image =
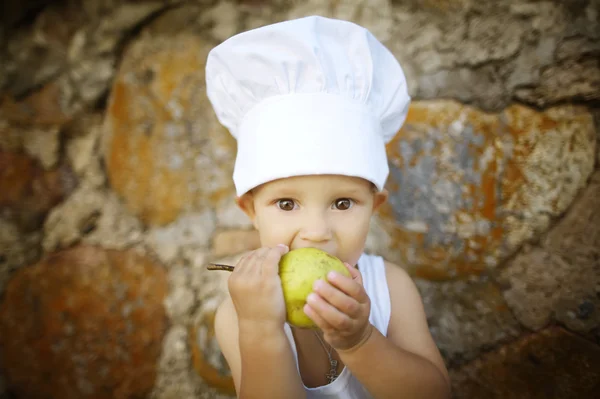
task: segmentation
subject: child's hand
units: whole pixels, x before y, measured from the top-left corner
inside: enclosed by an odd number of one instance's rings
[[[314,291],[308,296],[304,311],[317,325],[323,331],[325,340],[339,351],[354,349],[363,344],[368,338],[373,328],[369,322],[370,306],[370,300],[364,289],[361,274],[357,269],[345,264],[350,271],[351,277],[347,277],[337,273],[329,273],[328,282],[321,280],[316,281],[313,287]]]
[[[285,324],[286,313],[281,281],[279,275],[279,262],[281,258],[289,249],[284,244],[273,248],[261,248],[251,252],[238,262],[228,280],[228,289],[237,313],[240,328],[244,325],[257,325],[263,327],[268,323],[278,328]]]

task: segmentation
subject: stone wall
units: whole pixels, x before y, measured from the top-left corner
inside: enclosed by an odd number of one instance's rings
[[[599,3],[594,1],[350,0],[127,1],[123,0],[30,1],[4,3],[0,45],[0,246],[0,398],[223,398],[231,396],[232,384],[214,337],[212,318],[225,289],[226,274],[204,271],[207,260],[234,262],[240,254],[259,245],[257,235],[233,202],[232,168],[236,144],[215,119],[205,94],[204,65],[208,50],[234,33],[273,22],[313,14],[349,19],[367,27],[390,48],[403,65],[414,100],[406,124],[388,147],[390,202],[373,221],[367,248],[403,266],[412,274],[423,296],[431,329],[451,372],[455,397],[600,398],[600,324],[600,109],[600,48]]]

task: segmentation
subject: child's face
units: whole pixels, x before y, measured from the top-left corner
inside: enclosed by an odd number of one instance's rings
[[[267,183],[238,199],[238,205],[252,220],[260,235],[261,245],[270,247],[280,244],[286,244],[291,249],[306,247],[315,247],[323,250],[354,266],[363,252],[369,226],[370,218],[375,210],[387,200],[387,192],[376,192],[370,182],[360,178],[335,175],[309,175],[282,179]]]

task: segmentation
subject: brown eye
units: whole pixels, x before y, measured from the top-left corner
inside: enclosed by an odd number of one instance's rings
[[[277,205],[279,208],[280,209],[284,211],[292,211],[295,207],[294,201],[290,199],[282,199],[277,201]]]
[[[350,199],[345,198],[341,199],[337,199],[334,204],[335,208],[338,210],[346,210],[350,209],[353,204],[353,201]]]

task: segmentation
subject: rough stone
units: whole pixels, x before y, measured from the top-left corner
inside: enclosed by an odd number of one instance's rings
[[[560,42],[556,50],[556,56],[558,61],[562,61],[568,59],[576,59],[582,56],[588,57],[589,56],[600,56],[600,42],[584,36],[577,36],[575,37],[567,38]]]
[[[493,61],[504,60],[514,55],[519,51],[521,44],[521,39],[524,34],[525,26],[519,21],[511,16],[507,13],[493,13],[488,10],[485,14],[474,16],[468,20],[466,34],[463,40],[462,51],[457,52],[459,63],[474,66],[487,62]]]
[[[580,318],[578,331],[585,326],[587,331],[600,322],[600,311],[594,310],[596,306],[595,290],[598,283],[600,275],[597,271],[594,277],[592,264],[582,270],[570,265],[557,255],[542,249],[537,248],[525,253],[521,253],[503,270],[500,280],[506,288],[503,295],[516,318],[527,328],[533,330],[539,330],[552,322],[557,312],[563,315],[567,313],[560,308],[577,311],[579,305],[586,307],[585,303],[590,302],[593,308],[591,314]]]
[[[331,1],[309,0],[308,1],[296,3],[293,8],[288,12],[287,19],[298,18],[313,15],[319,15],[324,17],[337,18],[352,21],[368,29],[375,37],[384,42],[390,39],[393,22],[390,1],[386,0],[374,0],[367,2],[360,0],[345,0]]]
[[[17,152],[22,151],[23,147],[23,133],[20,129],[16,129],[4,119],[0,118],[0,149],[7,152]]]
[[[430,1],[392,2],[394,19],[389,47],[401,63],[407,76],[409,93],[419,99],[452,98],[470,103],[490,112],[501,112],[515,97],[529,104],[546,107],[575,98],[582,100],[597,98],[597,62],[597,40],[600,36],[598,25],[598,6],[591,2],[574,7],[554,2],[495,2],[454,1],[450,2]]]
[[[204,250],[208,245],[215,228],[215,220],[213,212],[207,209],[203,212],[199,212],[186,214],[182,214],[179,218],[172,223],[163,227],[157,227],[153,228],[147,232],[145,240],[148,246],[153,249],[164,263],[168,265],[172,263],[186,248],[196,250]]]
[[[155,367],[161,350],[161,343],[167,324],[162,302],[167,291],[165,270],[151,260],[132,251],[121,252],[89,247],[77,247],[67,251],[51,254],[34,266],[18,271],[7,286],[5,298],[0,306],[0,334],[3,338],[0,348],[8,388],[19,398],[57,397],[66,398],[120,398],[143,397],[151,391],[156,375]]]
[[[187,331],[183,326],[175,325],[170,328],[165,337],[162,343],[163,347],[158,364],[158,375],[152,392],[149,398],[156,399],[191,399],[197,397],[199,386],[194,380],[193,372],[189,369],[190,357],[190,353],[187,347]]]
[[[578,197],[566,214],[556,224],[543,240],[542,245],[554,254],[558,255],[579,270],[583,270],[587,266],[595,265],[600,266],[600,211],[600,171],[595,171],[590,178],[588,184],[584,190]]]
[[[216,211],[217,223],[220,227],[227,228],[237,228],[244,229],[252,227],[252,222],[248,217],[237,205],[231,196],[224,198],[216,204]]]
[[[495,267],[513,254],[523,243],[536,238],[547,230],[553,218],[561,215],[586,183],[594,167],[596,141],[592,117],[585,109],[569,106],[553,108],[541,113],[519,105],[512,106],[499,114],[487,114],[451,101],[413,102],[404,126],[387,148],[391,171],[387,186],[390,193],[389,203],[380,209],[382,225],[390,235],[391,244],[385,255],[419,275],[429,278],[440,278],[476,274]]]
[[[18,226],[5,219],[0,216],[0,299],[4,291],[4,288],[10,277],[18,268],[28,265],[36,261],[41,254],[41,236],[40,232],[36,231],[29,233],[25,233],[20,230]]]
[[[76,29],[84,23],[85,17],[74,3],[63,3],[56,6],[50,6],[41,12],[30,26],[16,30],[7,44],[6,48],[4,69],[1,74],[6,76],[5,87],[0,88],[14,98],[20,98],[61,73],[68,67],[66,55],[69,42]]]
[[[102,116],[98,114],[90,114],[79,118],[65,129],[65,134],[68,138],[66,146],[66,155],[73,170],[82,184],[86,184],[91,187],[100,187],[106,183],[106,177],[102,166],[99,152],[101,133]]]
[[[43,9],[30,27],[21,29],[16,37],[9,41],[6,53],[7,59],[2,72],[7,75],[5,87],[0,87],[7,92],[0,108],[0,112],[13,121],[27,124],[62,125],[83,109],[95,104],[107,91],[114,74],[118,47],[126,34],[138,26],[144,19],[166,6],[163,1],[121,2],[95,4],[88,1],[51,4]],[[36,91],[39,86],[43,86],[42,91]]]
[[[176,324],[172,328],[163,342],[163,351],[159,365],[159,373],[152,397],[157,399],[186,398],[230,398],[233,386],[227,366],[214,336],[214,312],[226,295],[228,274],[206,270],[206,254],[198,251],[194,260],[189,265],[172,266],[169,272],[169,281],[170,293],[165,303],[169,313]],[[241,255],[218,259],[219,262],[235,264]]]
[[[235,154],[235,141],[218,122],[205,94],[204,65],[207,54],[212,45],[190,31],[152,34],[153,25],[162,23],[162,18],[170,18],[167,12],[143,32],[127,49],[112,88],[104,129],[105,136],[104,151],[107,171],[112,188],[122,197],[130,210],[148,224],[164,225],[173,222],[182,212],[197,211],[234,193],[231,177]]]
[[[34,126],[26,127],[13,125],[4,120],[0,120],[0,149],[9,152],[17,152],[26,153],[39,162],[44,169],[49,170],[57,166],[59,159],[59,149],[60,145],[59,134],[59,129],[55,126],[42,127]]]
[[[600,325],[600,216],[597,211],[600,207],[600,171],[593,175],[592,181],[566,214],[542,241],[543,248],[537,248],[518,254],[500,274],[500,280],[506,288],[503,295],[518,320],[529,329],[538,330],[556,320],[571,330],[582,333],[589,333]]]
[[[192,363],[195,371],[209,386],[224,394],[235,395],[235,388],[231,373],[223,356],[215,336],[214,323],[215,311],[203,314],[201,319],[191,328],[189,338],[192,351]]]
[[[568,60],[549,66],[542,71],[539,79],[540,85],[534,88],[522,88],[515,90],[515,97],[520,100],[539,106],[546,106],[549,104],[571,100],[586,101],[592,101],[600,99],[600,60],[596,57],[578,59],[576,60]]]
[[[600,367],[600,347],[559,328],[552,328],[522,338],[486,355],[459,369],[450,371],[454,396],[459,399],[466,398],[501,398],[518,397],[524,399],[543,399],[551,397],[568,399],[595,398],[600,395],[600,375],[597,371]]]
[[[72,64],[67,74],[68,80],[70,85],[71,103],[80,104],[79,108],[95,103],[99,99],[108,91],[116,70],[118,47],[126,35],[142,24],[144,20],[167,6],[166,2],[150,0],[151,1],[127,2],[118,2],[112,7],[100,7],[91,14],[94,21],[90,26],[85,26],[78,31],[69,48],[69,56]],[[74,104],[73,108],[77,109]]]
[[[59,160],[59,130],[56,126],[51,128],[42,130],[42,129],[27,130],[27,134],[24,137],[24,148],[27,153],[38,160],[44,169],[48,170],[54,168],[57,164]]]
[[[552,64],[557,45],[557,39],[553,37],[543,37],[533,43],[525,43],[513,63],[509,63],[499,70],[503,71],[502,77],[508,75],[507,79],[500,79],[506,86],[508,92],[513,93],[514,89],[520,86],[529,86],[533,82],[539,84],[543,68]]]
[[[394,23],[392,29],[392,38],[386,44],[399,61],[406,75],[409,92],[412,97],[424,98],[434,92],[438,92],[443,89],[445,84],[451,84],[450,80],[442,82],[438,79],[431,82],[432,78],[422,78],[426,76],[435,76],[437,72],[444,70],[451,73],[456,64],[455,49],[460,46],[466,33],[466,13],[468,9],[468,5],[457,2],[420,2],[404,2],[393,2]],[[420,88],[421,83],[425,83],[428,87]],[[451,11],[443,9],[451,7]]]
[[[596,160],[596,168],[600,168],[600,109],[595,109],[594,112],[594,118],[596,130],[597,155]]]
[[[287,19],[288,8],[279,6],[273,1],[265,3],[263,0],[237,0],[238,8],[240,11],[240,20],[241,30],[245,31],[276,22],[281,22]],[[284,4],[287,0],[283,0]]]
[[[204,381],[190,369],[190,362],[193,361],[190,349],[188,345],[190,336],[188,331],[184,326],[178,325],[174,325],[169,331],[163,341],[163,348],[158,365],[158,372],[157,381],[153,390],[149,397],[151,399],[231,399],[232,396],[219,393],[217,390],[206,385]]]
[[[44,225],[44,233],[43,248],[48,252],[68,247],[80,242],[92,245],[99,245],[106,248],[123,249],[142,241],[143,237],[141,223],[136,218],[129,214],[123,205],[114,194],[83,184],[64,202],[52,209]]]
[[[450,366],[471,360],[477,356],[482,350],[487,350],[517,337],[521,332],[520,326],[503,299],[501,291],[492,282],[469,282],[465,281],[447,282],[442,283],[416,279],[415,281],[421,293],[431,333],[442,354]]]
[[[221,257],[238,254],[247,251],[253,250],[260,247],[260,239],[258,231],[254,230],[226,230],[217,233],[213,239],[212,255],[216,257]]]
[[[169,317],[177,323],[182,324],[189,318],[191,310],[194,304],[194,295],[191,289],[187,287],[175,287],[169,294],[165,301],[165,306]]]
[[[71,117],[70,112],[64,108],[64,94],[59,84],[54,81],[44,86],[41,90],[34,92],[20,101],[10,97],[6,97],[0,105],[0,116],[12,123],[29,125],[54,126],[60,126],[70,121]]]
[[[0,150],[0,213],[7,219],[15,221],[23,231],[32,231],[40,227],[50,209],[64,199],[73,189],[76,183],[73,174],[68,166],[62,165],[47,171],[34,159],[24,154],[4,151]]]
[[[212,38],[219,42],[224,41],[238,32],[240,23],[240,15],[238,6],[236,1],[219,1],[213,6],[201,13],[200,23],[205,24],[212,27],[209,32]]]
[[[365,253],[371,253],[380,255],[388,253],[391,244],[391,240],[390,236],[386,230],[383,226],[385,224],[381,221],[379,213],[372,216],[370,222],[370,226],[365,245]]]
[[[169,294],[165,300],[165,307],[170,318],[175,324],[188,325],[192,322],[192,315],[193,311],[197,305],[197,296],[192,284],[192,271],[195,266],[183,265],[174,265],[169,270]]]
[[[453,98],[465,103],[469,103],[476,104],[484,110],[493,110],[500,109],[509,102],[510,94],[506,87],[502,77],[495,66],[486,64],[479,66],[464,68],[463,67],[447,70],[443,69],[430,74],[425,73],[421,75],[417,83],[419,90],[416,95],[421,98],[425,99],[444,98]]]

